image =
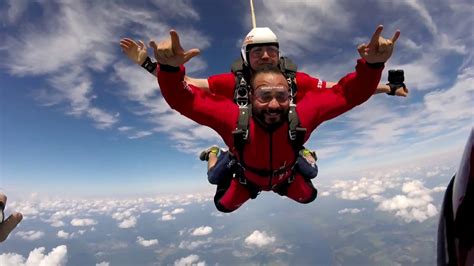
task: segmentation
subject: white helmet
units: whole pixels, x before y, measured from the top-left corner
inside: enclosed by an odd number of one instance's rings
[[[248,52],[251,47],[258,44],[270,44],[275,45],[278,47],[279,45],[277,37],[270,28],[266,27],[256,27],[251,30],[246,36],[244,40],[241,48],[241,52],[242,58],[246,66],[249,64],[248,57]]]

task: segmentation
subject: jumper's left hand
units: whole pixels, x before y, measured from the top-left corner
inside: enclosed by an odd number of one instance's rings
[[[384,63],[391,57],[395,43],[400,35],[400,31],[398,30],[396,31],[391,39],[386,39],[381,36],[383,30],[383,26],[379,25],[373,35],[371,39],[369,44],[362,44],[358,46],[358,51],[361,57],[365,59],[369,63]]]

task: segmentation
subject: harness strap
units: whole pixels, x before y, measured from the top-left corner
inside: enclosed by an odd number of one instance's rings
[[[248,138],[249,133],[248,132],[249,121],[251,114],[251,105],[246,105],[248,106],[239,106],[239,116],[238,120],[237,127],[232,133],[234,137],[234,145],[236,149],[240,152],[240,150],[243,150],[243,147]]]
[[[234,91],[234,99],[235,103],[239,106],[245,106],[249,104],[249,86],[246,81],[244,77],[242,72],[237,72],[235,75],[235,81],[236,87]]]
[[[296,95],[297,91],[296,76],[297,68],[296,64],[294,64],[292,60],[287,57],[281,57],[279,66],[282,73],[283,73],[287,80],[289,86],[291,90],[292,102],[296,103]]]
[[[300,127],[300,124],[298,116],[296,110],[296,105],[293,103],[290,104],[290,109],[288,114],[289,126],[289,137],[291,141],[293,147],[296,152],[298,152],[302,147],[304,142],[304,138],[307,130],[306,128]]]
[[[296,165],[296,159],[293,164],[289,165],[288,166],[284,165],[279,168],[274,170],[264,169],[255,168],[244,164],[245,163],[239,163],[239,166],[245,170],[243,171],[248,171],[253,173],[263,178],[266,178],[270,176],[278,176],[286,173],[290,171],[293,171]]]

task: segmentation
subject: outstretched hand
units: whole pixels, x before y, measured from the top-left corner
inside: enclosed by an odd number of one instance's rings
[[[395,90],[395,96],[406,97],[408,96],[409,92],[408,88],[404,87],[400,87]]]
[[[124,38],[120,40],[120,48],[121,46],[123,52],[127,55],[127,57],[135,63],[141,66],[147,57],[147,48],[145,44],[140,40],[139,39],[138,43],[131,39],[127,38]]]
[[[153,40],[149,42],[150,47],[154,50],[155,58],[158,63],[177,67],[188,62],[192,58],[200,53],[200,50],[195,48],[190,50],[186,51],[182,48],[178,34],[175,30],[170,30],[170,38],[159,42],[158,44]]]
[[[7,219],[5,219],[2,224],[0,220],[0,242],[2,242],[7,239],[8,236],[11,232],[18,224],[22,219],[23,217],[21,213],[16,212],[16,213],[11,214]],[[4,208],[7,198],[4,194],[0,193],[0,202],[1,208]],[[4,209],[0,210],[0,211],[4,211],[2,210]]]
[[[358,46],[358,51],[361,57],[365,59],[369,63],[383,63],[387,61],[391,57],[395,43],[400,35],[400,31],[398,30],[395,32],[391,39],[386,39],[381,36],[383,30],[383,26],[379,25],[373,35],[369,43],[367,44],[362,44]]]

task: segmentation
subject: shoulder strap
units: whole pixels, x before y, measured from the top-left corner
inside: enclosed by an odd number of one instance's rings
[[[288,114],[289,132],[289,138],[296,153],[302,148],[304,142],[304,138],[307,130],[306,128],[300,127],[300,124],[298,116],[296,110],[296,104],[292,103],[290,105],[290,109]]]
[[[300,150],[303,144],[306,131],[306,128],[301,128],[298,116],[296,112],[296,99],[297,87],[296,78],[297,66],[290,58],[286,57],[280,57],[280,69],[284,74],[287,79],[291,92],[292,99],[290,103],[290,109],[288,114],[289,128],[289,138],[296,152]]]
[[[239,106],[239,115],[238,120],[237,127],[232,133],[234,137],[234,145],[237,150],[240,150],[244,145],[248,138],[249,133],[248,132],[249,120],[251,116],[251,105],[246,105],[248,106]]]
[[[297,66],[292,60],[287,57],[281,57],[280,59],[280,63],[279,65],[280,69],[287,79],[288,84],[291,90],[292,102],[296,103],[296,99],[297,87],[296,78]]]
[[[231,70],[235,77],[234,100],[234,101],[239,107],[241,106],[245,106],[249,104],[249,88],[250,90],[248,83],[246,79],[245,71],[242,59],[236,59],[231,66]]]

